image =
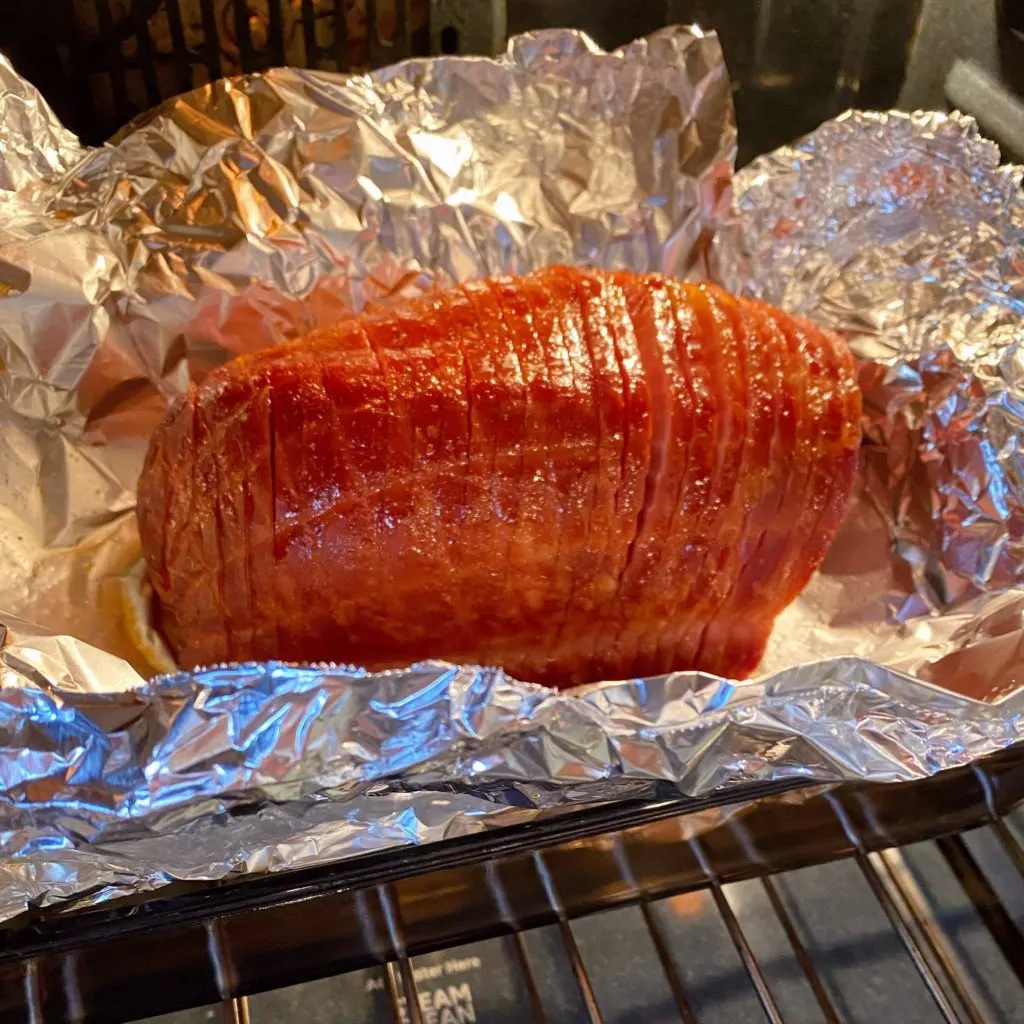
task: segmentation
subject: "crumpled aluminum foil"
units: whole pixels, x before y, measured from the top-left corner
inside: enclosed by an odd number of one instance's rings
[[[1024,210],[1020,167],[1000,166],[998,147],[979,136],[974,120],[959,114],[850,112],[824,125],[805,140],[758,159],[735,178],[735,214],[716,236],[712,273],[728,286],[804,314],[844,334],[859,361],[865,412],[861,491],[818,581],[784,617],[795,628],[815,605],[829,630],[823,651],[870,656],[971,696],[994,701],[1024,684],[1022,625],[1024,566]],[[765,668],[789,663],[781,626]]]
[[[587,802],[645,795],[668,782],[695,796],[742,781],[918,778],[1006,746],[1022,736],[1021,455],[1019,202],[1016,171],[1002,168],[966,118],[851,114],[739,174],[730,214],[729,183],[735,140],[728,80],[715,36],[677,27],[607,55],[577,32],[550,32],[513,39],[505,58],[418,60],[365,77],[285,70],[230,81],[167,103],[100,150],[82,151],[27,83],[0,68],[0,343],[0,853],[0,920],[34,905],[92,902],[181,880],[304,867],[364,852],[492,828]],[[863,485],[825,567],[782,620],[757,680],[741,684],[689,672],[556,694],[483,669],[433,664],[377,676],[331,667],[233,666],[143,680],[169,663],[151,626],[134,528],[133,489],[149,430],[187,382],[239,351],[272,343],[374,298],[501,269],[521,271],[556,259],[717,277],[846,330],[862,360],[868,410]]]

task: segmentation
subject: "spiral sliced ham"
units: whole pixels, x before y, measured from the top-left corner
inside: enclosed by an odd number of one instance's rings
[[[557,686],[695,668],[739,679],[756,669],[776,616],[803,588],[836,533],[853,482],[860,436],[860,402],[849,352],[836,337],[761,303],[735,299],[719,289],[660,277],[553,267],[522,277],[478,282],[340,322],[294,343],[236,359],[211,374],[178,402],[154,437],[139,485],[138,524],[164,631],[184,667],[243,660],[336,661],[380,669],[432,658],[499,665],[517,677]]]

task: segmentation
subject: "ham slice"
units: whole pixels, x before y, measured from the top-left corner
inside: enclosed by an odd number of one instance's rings
[[[736,299],[716,288],[647,275],[553,267],[522,277],[479,282],[345,320],[293,343],[239,358],[215,371],[178,401],[153,439],[139,485],[138,524],[163,630],[183,667],[242,660],[335,661],[381,669],[433,658],[499,665],[517,677],[557,686],[695,668],[739,679],[755,670],[777,615],[803,588],[836,533],[853,483],[860,438],[860,403],[851,355],[836,337],[761,303]]]

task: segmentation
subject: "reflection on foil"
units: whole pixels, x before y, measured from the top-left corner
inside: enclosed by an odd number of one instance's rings
[[[456,58],[412,62],[366,77],[283,70],[223,83],[165,104],[105,149],[82,151],[25,82],[0,66],[0,149],[7,161],[0,197],[0,696],[1,919],[34,905],[101,900],[182,880],[288,869],[523,821],[579,803],[645,795],[668,783],[696,796],[738,782],[775,779],[908,780],[971,761],[1020,737],[1022,656],[1019,247],[1022,218],[1015,170],[1001,169],[968,120],[950,115],[848,115],[741,173],[729,217],[729,177],[735,142],[729,86],[715,37],[674,28],[607,55],[573,31],[518,37],[500,61]],[[694,673],[603,684],[567,696],[511,680],[498,671],[434,664],[376,676],[337,667],[233,666],[142,681],[169,663],[148,616],[133,516],[134,486],[147,437],[173,395],[233,354],[276,342],[377,298],[502,269],[517,272],[557,260],[719,277],[846,331],[861,358],[867,408],[863,488],[822,571],[780,622],[758,680],[741,684]],[[692,819],[703,829],[732,812]]]

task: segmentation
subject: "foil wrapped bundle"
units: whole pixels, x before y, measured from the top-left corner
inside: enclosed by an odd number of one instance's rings
[[[0,730],[0,918],[68,900],[92,902],[177,881],[304,867],[374,850],[492,828],[591,801],[646,795],[668,784],[694,796],[749,780],[906,780],[956,766],[1017,741],[1024,729],[1022,610],[1021,312],[1024,308],[1019,179],[964,117],[852,113],[732,177],[735,137],[728,78],[715,36],[676,27],[609,54],[569,30],[514,38],[504,58],[415,60],[365,77],[283,69],[216,84],[163,105],[99,150],[83,150],[26,82],[0,66]],[[480,667],[433,664],[377,675],[331,666],[242,665],[177,675],[151,623],[133,516],[135,483],[148,437],[170,399],[212,366],[394,293],[557,261],[712,277],[843,330],[860,358],[867,408],[863,483],[826,565],[780,622],[758,679],[740,683],[693,673],[608,683],[560,695]]]

